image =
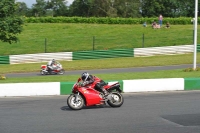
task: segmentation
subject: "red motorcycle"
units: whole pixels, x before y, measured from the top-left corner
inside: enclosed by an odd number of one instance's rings
[[[67,101],[68,107],[74,110],[79,110],[83,108],[85,106],[104,105],[106,105],[106,101],[111,107],[119,107],[123,104],[124,100],[123,96],[122,96],[119,82],[111,83],[107,84],[104,86],[103,87],[108,91],[108,95],[106,96],[101,92],[98,91],[94,89],[95,85],[101,80],[99,78],[95,77],[95,79],[94,83],[83,87],[82,84],[82,80],[79,78],[77,82],[74,85],[72,89],[72,93],[67,99]]]
[[[65,71],[62,67],[62,65],[58,62],[57,61],[55,65],[54,63],[54,69],[53,70],[49,70],[47,69],[47,65],[41,65],[41,68],[40,73],[43,75],[47,75],[58,74],[62,75],[66,72]]]

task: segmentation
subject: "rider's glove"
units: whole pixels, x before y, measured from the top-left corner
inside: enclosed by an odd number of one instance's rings
[[[81,86],[85,86],[86,84],[84,81],[81,85]]]
[[[81,86],[85,86],[87,84],[86,80],[85,82],[83,82]]]

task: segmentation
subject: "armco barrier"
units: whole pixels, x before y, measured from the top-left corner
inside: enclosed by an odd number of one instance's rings
[[[133,49],[117,49],[115,50],[103,50],[87,51],[73,52],[73,60],[78,60],[93,59],[108,58],[124,57],[133,57],[134,53],[133,55]]]
[[[134,57],[147,56],[165,55],[170,55],[181,54],[192,53],[194,48],[193,45],[181,45],[179,46],[171,46],[159,47],[155,47],[139,48],[135,48],[134,51]]]
[[[107,58],[126,57],[136,57],[162,55],[168,55],[181,54],[192,53],[193,51],[193,45],[182,45],[178,46],[174,46],[154,47],[141,48],[129,49],[125,49],[105,50],[86,51],[72,52],[68,52],[48,53],[28,54],[20,55],[0,56],[0,64],[14,64],[29,63],[46,62],[50,60],[51,59],[55,59],[59,61],[69,61],[76,60],[95,59]],[[197,45],[197,51],[200,52],[200,45]]]
[[[10,64],[9,56],[0,56],[0,64]]]
[[[44,62],[48,62],[50,60],[54,59],[58,61],[62,60],[71,61],[72,59],[72,52],[59,52],[57,53],[44,53],[32,54],[16,55],[10,55],[10,64],[15,64],[30,63]]]
[[[153,92],[160,91],[165,91],[194,90],[200,90],[200,78],[165,78],[161,79],[147,79],[127,80],[123,80],[119,81],[122,89],[124,93],[125,92],[129,93],[130,92],[146,92],[155,91]],[[30,96],[49,95],[66,95],[71,93],[71,91],[72,87],[75,82],[48,82],[44,83],[16,83],[4,84],[0,84],[0,96]],[[107,83],[115,82],[117,81],[110,81]]]

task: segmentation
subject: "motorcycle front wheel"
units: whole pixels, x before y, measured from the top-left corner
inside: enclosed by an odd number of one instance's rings
[[[77,100],[76,97],[74,94],[71,94],[67,99],[67,101],[68,107],[74,110],[78,110],[82,109],[85,103],[85,102],[82,96],[81,95],[77,95]]]
[[[42,70],[40,71],[41,75],[46,75],[46,73]]]
[[[65,72],[64,68],[63,70],[62,68],[59,72],[60,75],[63,75]]]
[[[111,92],[110,96],[112,97],[106,102],[112,107],[119,107],[123,104],[124,100],[124,99],[121,93],[117,92]]]

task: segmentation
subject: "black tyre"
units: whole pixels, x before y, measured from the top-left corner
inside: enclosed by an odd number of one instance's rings
[[[110,101],[109,99],[107,102],[111,107],[119,107],[123,104],[124,100],[124,99],[121,93],[117,92],[111,92],[110,96],[111,95]]]
[[[85,102],[82,96],[80,95],[79,94],[77,98],[79,99],[76,101],[75,100],[75,96],[76,95],[72,94],[67,98],[67,101],[68,107],[74,110],[78,110],[82,109],[85,103]]]

